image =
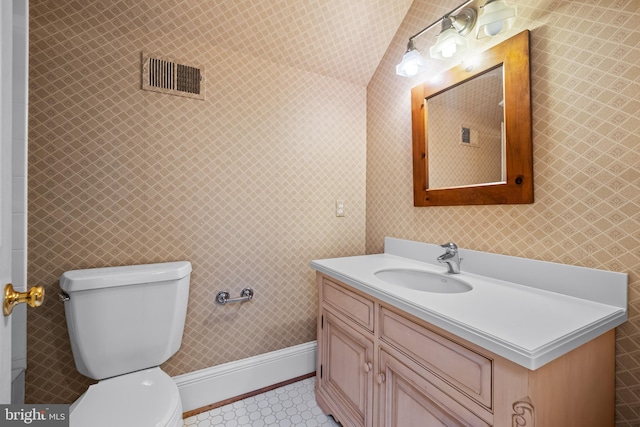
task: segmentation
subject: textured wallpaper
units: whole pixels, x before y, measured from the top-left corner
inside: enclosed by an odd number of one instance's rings
[[[453,241],[464,248],[629,273],[629,321],[617,329],[617,426],[640,426],[640,114],[640,31],[635,23],[640,17],[640,3],[636,0],[610,1],[601,0],[569,1],[534,0],[509,2],[518,6],[519,17],[509,34],[473,44],[481,50],[525,29],[531,29],[532,94],[535,203],[529,205],[438,207],[414,208],[412,195],[410,89],[422,81],[424,75],[409,79],[396,76],[393,69],[401,58],[408,38],[452,7],[451,2],[416,0],[367,89],[367,252],[381,252],[385,236],[437,243]],[[416,40],[417,47],[423,51],[434,42],[435,30]],[[452,64],[432,63],[435,71]]]
[[[202,7],[172,9],[173,0],[144,9],[139,2],[120,1],[75,3],[31,1],[28,232],[28,282],[45,286],[49,303],[29,314],[27,389],[26,400],[32,402],[73,402],[92,381],[77,373],[72,356],[62,303],[57,301],[58,279],[65,270],[94,267],[189,259],[193,265],[186,328],[181,350],[163,367],[172,376],[315,340],[317,301],[312,259],[365,253],[366,87],[278,64],[209,43],[206,33],[216,31],[215,23],[199,21]],[[143,50],[206,66],[206,101],[190,99],[141,90],[140,65]],[[215,302],[216,292],[226,290],[236,297],[246,285],[255,289],[253,302],[219,307]],[[175,20],[154,32],[151,24],[142,32],[142,23],[154,21],[165,10]],[[335,199],[345,200],[346,217],[335,217]],[[188,32],[179,23],[199,24]]]
[[[629,273],[629,321],[617,330],[617,427],[640,425],[640,145],[638,112],[640,36],[636,23],[640,15],[638,0],[511,0],[520,10],[516,26],[506,35],[473,43],[480,51],[526,28],[531,30],[535,203],[529,205],[414,208],[412,195],[410,89],[425,76],[408,79],[394,75],[409,37],[460,3],[447,0],[415,0],[366,90],[361,83],[367,75],[358,75],[354,84],[326,77],[336,66],[333,50],[317,52],[319,74],[299,70],[286,55],[276,64],[242,52],[240,44],[222,44],[223,29],[206,20],[224,12],[205,7],[225,3],[233,26],[267,11],[236,10],[232,2],[186,2],[197,7],[175,7],[175,1],[137,2],[63,2],[31,0],[30,59],[28,282],[45,285],[50,297],[57,292],[59,275],[69,269],[187,259],[194,267],[183,349],[163,366],[169,374],[176,375],[315,339],[316,293],[310,259],[381,251],[385,236],[440,243],[452,240],[466,248]],[[29,315],[27,402],[72,402],[91,382],[75,372],[62,305],[54,299]],[[158,53],[207,66],[207,100],[201,101],[140,91],[141,51]],[[254,288],[257,296],[250,304],[219,307],[212,300],[220,289],[237,294],[246,284]],[[275,29],[251,44],[251,50],[286,44]],[[346,218],[335,218],[333,206],[337,197],[346,200]],[[435,41],[435,30],[415,41],[423,51]],[[348,43],[358,59],[367,43]],[[434,74],[454,64],[432,61]]]

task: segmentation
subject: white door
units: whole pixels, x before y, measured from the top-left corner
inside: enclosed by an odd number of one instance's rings
[[[6,283],[11,283],[11,190],[12,164],[11,159],[12,129],[12,60],[13,2],[2,0],[0,4],[0,289],[3,293],[0,299],[4,300],[4,288]],[[0,315],[0,404],[11,403],[11,316]]]

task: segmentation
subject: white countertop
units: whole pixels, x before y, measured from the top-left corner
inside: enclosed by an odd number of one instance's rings
[[[385,249],[386,253],[380,254],[317,260],[310,263],[314,269],[362,291],[372,296],[527,368],[534,370],[626,321],[627,315],[626,305],[606,303],[570,294],[566,289],[556,292],[549,290],[554,280],[545,279],[544,289],[489,277],[465,271],[465,261],[480,253],[484,269],[493,262],[503,266],[510,261],[535,263],[531,266],[541,273],[545,264],[564,272],[563,284],[573,271],[578,271],[576,277],[581,278],[593,272],[598,279],[607,278],[607,283],[600,283],[611,291],[624,285],[626,298],[626,274],[617,273],[471,251],[462,252],[461,274],[451,275],[473,286],[471,291],[460,293],[438,293],[419,291],[390,284],[373,275],[376,271],[388,269],[408,269],[428,271],[447,275],[445,266],[423,262],[394,254]],[[579,293],[585,291],[579,287],[599,285],[582,279],[578,285]],[[445,252],[436,245],[420,244],[430,246],[429,251]],[[389,246],[403,243],[396,238]]]

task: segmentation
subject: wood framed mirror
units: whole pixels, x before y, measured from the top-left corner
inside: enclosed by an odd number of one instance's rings
[[[533,203],[533,164],[529,45],[529,30],[524,31],[481,53],[476,57],[448,70],[442,74],[413,88],[411,92],[412,112],[414,200],[415,207],[433,206],[503,204],[520,204]],[[470,96],[481,86],[489,87],[482,95]],[[459,99],[452,105],[447,99]],[[489,130],[487,123],[494,123]],[[488,118],[491,109],[493,118]]]

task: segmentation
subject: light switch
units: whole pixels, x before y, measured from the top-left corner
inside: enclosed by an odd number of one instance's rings
[[[336,205],[335,209],[336,217],[343,217],[345,216],[344,201],[342,200],[336,200]]]

